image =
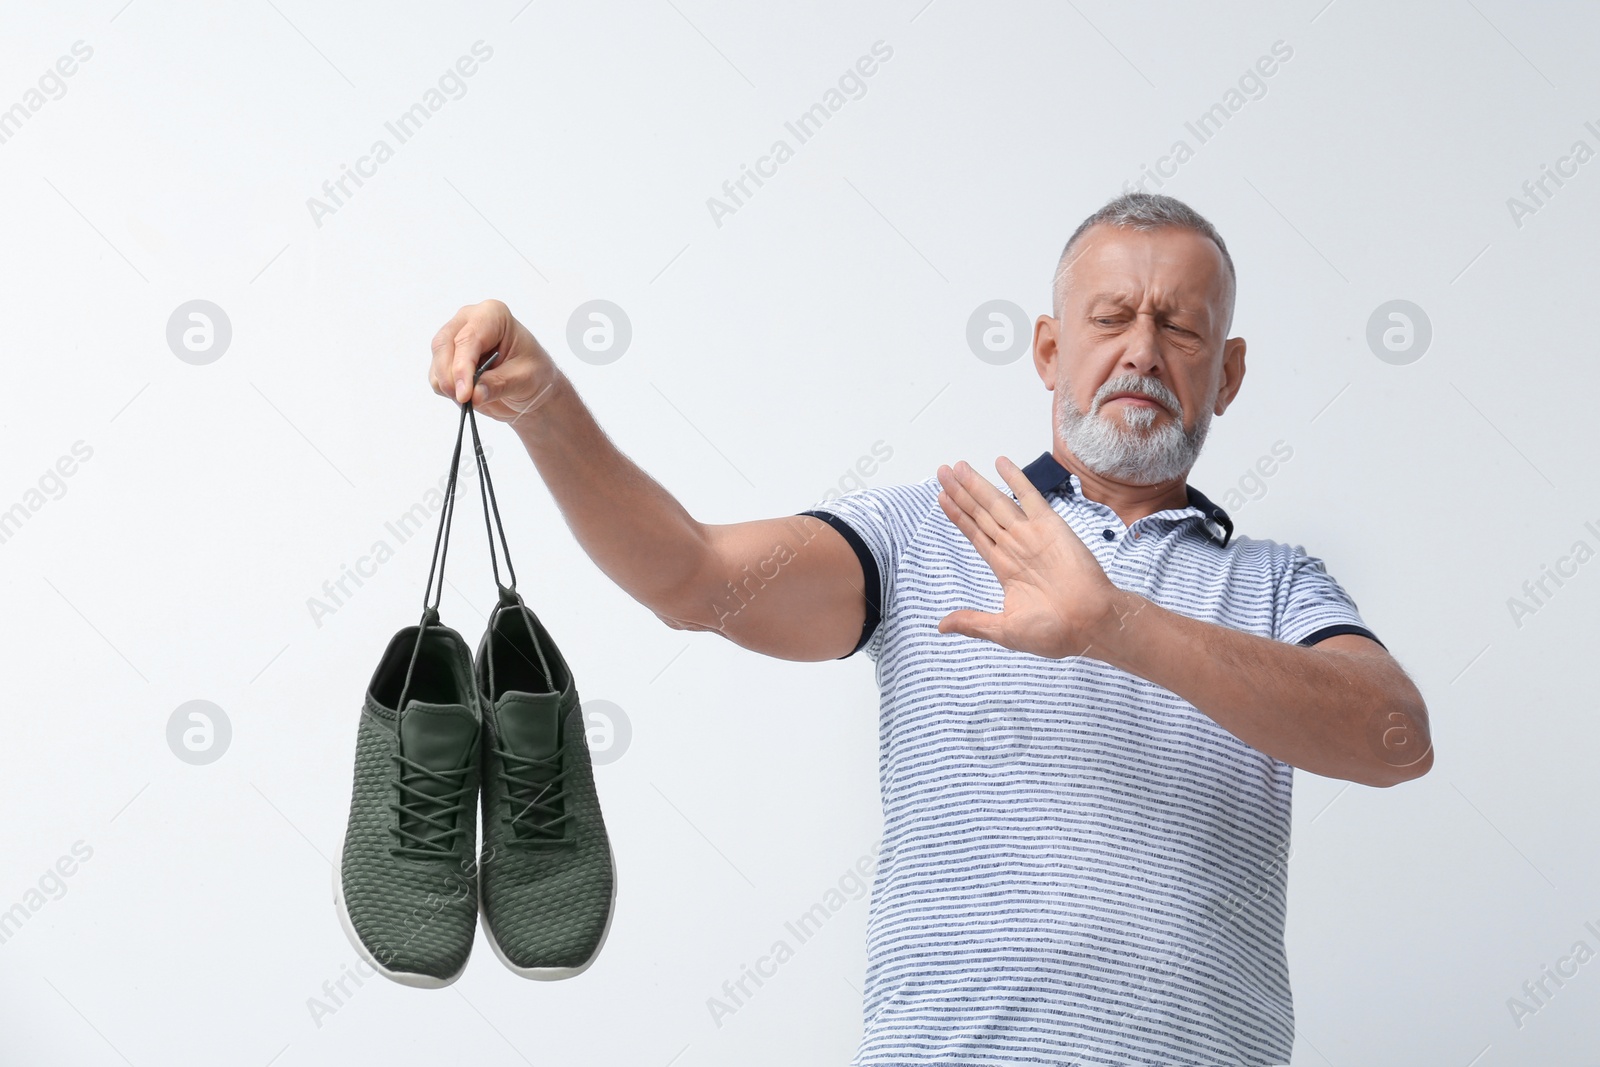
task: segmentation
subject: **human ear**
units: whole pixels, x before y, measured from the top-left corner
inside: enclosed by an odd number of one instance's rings
[[[1224,346],[1223,363],[1222,368],[1223,378],[1214,409],[1214,414],[1220,416],[1229,407],[1239,391],[1245,374],[1246,364],[1245,360],[1246,342],[1241,336],[1226,340]]]
[[[1057,369],[1056,362],[1059,356],[1058,341],[1059,321],[1050,316],[1042,315],[1036,320],[1033,343],[1033,356],[1036,370],[1047,389],[1054,391],[1057,379]]]

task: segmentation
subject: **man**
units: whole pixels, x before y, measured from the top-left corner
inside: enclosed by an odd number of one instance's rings
[[[1223,240],[1203,217],[1171,197],[1132,192],[1091,215],[1066,244],[1055,277],[1052,312],[1035,323],[1034,366],[1053,396],[1052,447],[1022,469],[1002,456],[996,465],[1009,494],[960,461],[918,484],[859,490],[796,516],[724,525],[700,523],[610,444],[547,354],[499,302],[464,308],[434,338],[433,388],[513,424],[581,545],[609,577],[674,628],[716,631],[742,647],[789,660],[820,660],[864,651],[877,664],[885,831],[869,916],[863,1038],[854,1064],[1280,1064],[1292,1055],[1293,1011],[1283,940],[1293,768],[1384,787],[1425,774],[1433,761],[1423,698],[1317,558],[1277,542],[1233,536],[1230,518],[1185,482],[1210,425],[1236,398],[1245,374],[1245,340],[1230,336],[1237,279]],[[507,357],[471,391],[472,368],[497,348]]]

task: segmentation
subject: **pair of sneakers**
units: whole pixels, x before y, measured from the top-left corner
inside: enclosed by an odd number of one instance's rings
[[[571,670],[549,634],[520,596],[506,550],[510,586],[501,583],[494,537],[505,540],[470,402],[462,410],[421,621],[396,633],[371,679],[360,716],[351,809],[335,877],[335,899],[343,929],[366,962],[391,980],[417,987],[444,987],[465,969],[479,918],[493,951],[515,974],[545,981],[580,974],[597,956],[608,932],[615,899],[615,863],[600,811],[579,699]],[[439,622],[437,590],[441,592],[465,424],[470,422],[499,597],[474,658],[461,634]],[[476,840],[481,805],[482,843]]]

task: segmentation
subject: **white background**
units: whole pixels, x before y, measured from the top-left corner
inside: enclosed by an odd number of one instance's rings
[[[20,901],[78,840],[94,852],[0,949],[0,1060],[21,1064],[84,1064],[617,1063],[645,1066],[846,1063],[857,1042],[867,900],[854,900],[720,1028],[706,1005],[877,841],[876,690],[866,658],[808,665],[761,658],[709,634],[670,631],[590,564],[508,429],[487,427],[522,586],[572,661],[583,697],[618,703],[634,724],[632,746],[597,775],[620,866],[616,923],[599,962],[576,981],[536,985],[511,976],[481,944],[455,987],[421,992],[373,979],[320,1019],[308,1002],[355,960],[331,905],[329,863],[344,826],[361,693],[390,635],[418,615],[427,553],[411,541],[319,626],[306,607],[444,472],[456,411],[425,385],[429,338],[461,304],[502,297],[551,349],[616,443],[706,522],[785,515],[815,504],[881,441],[894,451],[869,484],[918,482],[944,463],[1027,462],[1050,446],[1049,399],[1027,359],[993,367],[967,348],[967,316],[991,298],[1045,312],[1055,256],[1076,224],[1160,156],[1279,39],[1294,54],[1166,186],[1216,223],[1236,260],[1249,376],[1190,479],[1218,503],[1280,439],[1294,454],[1234,516],[1242,533],[1302,544],[1325,560],[1428,698],[1438,762],[1425,779],[1384,791],[1298,774],[1288,939],[1297,1009],[1296,1067],[1578,1065],[1600,1050],[1600,962],[1589,962],[1519,1027],[1506,1002],[1600,925],[1594,665],[1600,563],[1589,562],[1519,628],[1506,602],[1600,520],[1593,452],[1596,161],[1517,225],[1506,201],[1600,122],[1594,10],[1577,4],[1305,2],[1249,5],[978,4],[965,0],[737,5],[690,1],[320,5],[298,0],[114,0],[90,5],[6,5],[0,27],[0,109],[16,103],[80,39],[94,54],[0,149],[0,307],[7,347],[0,505],[30,512],[0,549],[5,661],[0,910]],[[880,39],[894,55],[764,187],[718,227],[705,204]],[[339,211],[316,224],[306,204],[481,39],[494,55]],[[443,618],[476,642],[493,589],[471,509],[452,557]],[[1435,334],[1423,359],[1396,367],[1368,349],[1368,315],[1396,297],[1422,306]],[[564,338],[574,308],[600,297],[626,309],[634,341],[611,365],[579,361]],[[214,364],[187,365],[167,347],[168,315],[196,297],[226,310],[234,340]],[[234,737],[216,763],[191,767],[167,748],[168,716],[194,698],[225,709]],[[55,497],[27,495],[78,440],[93,450]]]

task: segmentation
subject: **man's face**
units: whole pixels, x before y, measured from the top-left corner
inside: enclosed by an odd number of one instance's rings
[[[1054,404],[1057,435],[1072,455],[1095,474],[1131,484],[1155,484],[1181,478],[1192,467],[1207,434],[1211,417],[1227,409],[1243,378],[1245,341],[1227,338],[1229,281],[1220,250],[1205,236],[1173,225],[1149,231],[1098,225],[1085,232],[1075,249],[1058,319],[1043,315],[1035,326],[1035,363],[1045,385],[1057,393]]]

